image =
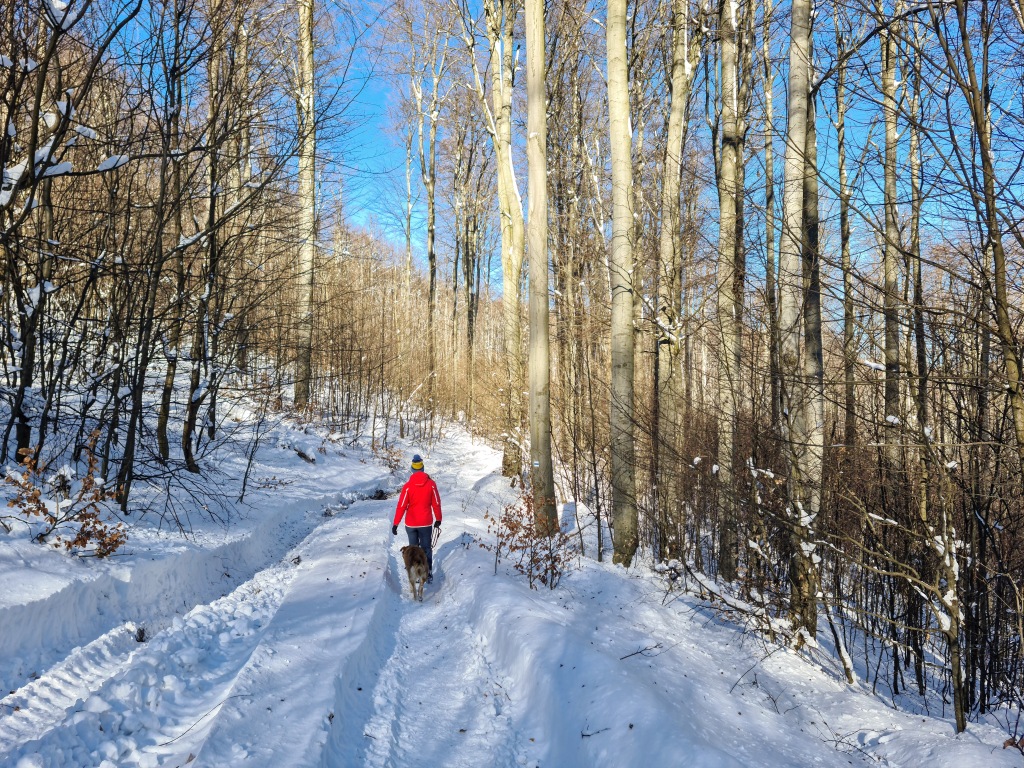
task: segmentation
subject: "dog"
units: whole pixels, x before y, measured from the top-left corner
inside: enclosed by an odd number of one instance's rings
[[[429,574],[428,564],[425,551],[418,545],[409,545],[401,547],[401,552],[403,557],[412,594],[414,600],[423,601],[423,589]]]

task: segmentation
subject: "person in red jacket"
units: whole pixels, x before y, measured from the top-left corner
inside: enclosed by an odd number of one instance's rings
[[[397,535],[399,523],[405,518],[406,530],[410,545],[417,545],[423,548],[426,554],[428,563],[428,583],[432,582],[432,567],[431,526],[440,530],[442,517],[440,498],[437,485],[423,469],[424,465],[421,456],[414,454],[411,465],[412,475],[400,492],[392,528],[392,534]]]

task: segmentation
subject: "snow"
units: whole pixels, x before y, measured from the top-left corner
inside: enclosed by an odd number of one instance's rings
[[[63,2],[63,0],[45,0],[49,13],[51,19],[54,24],[59,26],[64,30],[69,30],[78,21],[88,4],[78,2],[79,8],[69,10],[69,2]]]
[[[34,163],[38,165],[49,161],[52,152],[53,138],[50,138],[37,149],[34,155]]]
[[[90,139],[97,139],[97,132],[91,128],[83,125],[78,125],[80,126],[76,126],[74,130],[79,134],[85,138]]]
[[[200,231],[191,236],[182,235],[179,241],[178,248],[182,249],[186,248],[202,239],[205,235],[205,231]]]
[[[102,160],[97,169],[98,171],[103,172],[115,169],[129,162],[131,156],[125,155],[112,155]]]
[[[390,472],[365,446],[347,444],[324,431],[281,424],[261,443],[245,505],[233,510],[231,527],[199,522],[187,539],[136,518],[125,553],[107,560],[69,558],[18,535],[0,536],[0,684],[8,695],[0,701],[0,766],[445,766],[451,768],[534,766],[767,766],[821,765],[1016,766],[1020,755],[999,749],[1007,734],[991,724],[970,723],[966,736],[956,739],[950,718],[899,712],[862,685],[847,686],[841,667],[819,646],[801,655],[743,628],[660,571],[640,566],[630,570],[584,557],[566,572],[558,589],[535,591],[478,543],[488,539],[486,518],[513,500],[498,452],[454,427],[433,445],[400,444],[402,456],[420,452],[442,491],[445,515],[435,559],[435,577],[422,603],[412,602],[398,552],[406,537],[389,535],[395,493],[407,474]],[[246,458],[223,459],[220,483],[242,476]],[[315,465],[298,458],[296,446],[317,456]],[[393,498],[371,500],[381,489]]]
[[[0,184],[0,209],[7,206],[18,184],[26,169],[26,164],[23,162],[13,165],[3,167],[2,180]]]
[[[43,176],[47,177],[65,175],[73,171],[72,163],[68,161],[65,161],[48,167],[43,171]]]

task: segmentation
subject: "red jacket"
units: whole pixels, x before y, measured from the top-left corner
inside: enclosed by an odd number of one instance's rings
[[[400,493],[393,524],[398,526],[404,515],[407,527],[417,527],[430,526],[434,520],[440,522],[442,518],[440,498],[436,484],[425,471],[414,471]]]

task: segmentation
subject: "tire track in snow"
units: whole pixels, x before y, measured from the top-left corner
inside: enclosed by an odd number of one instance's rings
[[[28,683],[0,700],[0,745],[18,743],[37,738],[62,720],[67,709],[73,705],[76,699],[99,687],[130,663],[131,657],[143,647],[136,639],[137,626],[128,621],[83,647],[74,649],[67,657],[38,678]]]
[[[58,664],[32,686],[49,693],[49,702],[37,709],[35,703],[8,719],[11,730],[35,729],[31,739],[17,738],[18,750],[7,755],[14,764],[20,756],[34,756],[34,765],[99,765],[103,759],[122,766],[155,766],[169,755],[180,755],[182,762],[213,722],[204,718],[230,695],[238,672],[245,667],[281,603],[295,572],[286,557],[211,603],[194,607],[184,618],[175,617],[170,626],[139,646],[131,637],[136,650],[118,655],[119,641],[112,632]],[[91,658],[96,666],[79,681],[73,673],[87,668]],[[107,739],[96,748],[95,731],[107,733]],[[15,695],[30,701],[28,687]]]
[[[221,707],[193,765],[220,768],[226,765],[283,768],[314,765],[322,759],[336,720],[349,714],[338,706],[338,678],[344,678],[354,659],[362,656],[382,638],[393,634],[380,626],[386,600],[388,575],[381,521],[383,506],[369,501],[350,508],[344,519],[337,519],[321,527],[304,552],[299,576],[293,581],[261,644],[258,655],[235,677],[233,693],[242,696]]]
[[[58,668],[79,647],[86,647],[129,621],[158,629],[168,626],[175,616],[209,602],[252,578],[257,572],[274,564],[315,529],[320,518],[287,505],[248,531],[208,550],[183,541],[166,551],[158,551],[148,558],[143,548],[134,554],[131,567],[113,564],[87,578],[76,580],[39,600],[0,608],[0,626],[18,627],[18,632],[0,632],[0,691],[31,684],[30,674]],[[230,574],[225,564],[233,563]],[[324,497],[319,508],[330,500]]]

